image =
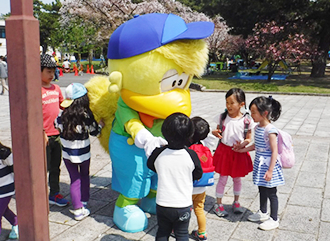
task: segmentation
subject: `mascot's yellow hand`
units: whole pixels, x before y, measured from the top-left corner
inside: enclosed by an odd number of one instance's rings
[[[111,93],[115,93],[119,92],[122,88],[122,73],[117,71],[114,71],[110,74],[109,79],[111,84],[110,84],[109,88],[109,92]]]

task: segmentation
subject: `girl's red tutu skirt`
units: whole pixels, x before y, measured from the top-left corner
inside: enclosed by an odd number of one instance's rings
[[[251,158],[249,153],[239,153],[232,150],[232,147],[227,146],[221,143],[220,143],[215,152],[213,158],[213,163],[215,167],[215,172],[216,172],[223,176],[231,176],[232,178],[239,177],[243,177],[253,170],[253,166]]]

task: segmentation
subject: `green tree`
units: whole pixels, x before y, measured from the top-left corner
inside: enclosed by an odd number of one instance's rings
[[[330,45],[330,0],[279,0],[275,1],[271,0],[233,0],[229,1],[225,0],[178,0],[196,10],[201,11],[210,16],[220,14],[225,20],[227,24],[231,29],[230,33],[239,35],[240,33],[245,39],[249,36],[257,23],[261,24],[264,23],[274,21],[281,25],[292,25],[297,24],[298,28],[290,28],[290,32],[285,33],[284,40],[294,31],[299,34],[304,34],[310,38],[312,42],[318,46],[317,51],[312,60],[313,67],[311,74],[312,77],[321,77],[325,75],[326,60]]]
[[[94,26],[85,22],[81,19],[77,18],[73,18],[72,20],[66,23],[61,26],[61,33],[59,34],[61,41],[61,46],[64,51],[71,53],[76,53],[78,56],[78,60],[81,61],[81,53],[89,53],[89,61],[91,65],[92,55],[91,55],[93,48],[94,50],[96,42],[95,37],[97,30]]]
[[[39,0],[33,0],[34,16],[39,20],[40,36],[40,44],[43,48],[44,54],[47,50],[48,46],[50,46],[54,49],[59,46],[58,37],[60,30],[61,32],[59,21],[60,14],[59,12],[62,5],[60,0],[56,0],[49,4],[45,4]]]

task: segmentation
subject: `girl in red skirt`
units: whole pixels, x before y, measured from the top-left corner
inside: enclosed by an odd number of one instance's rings
[[[240,153],[233,151],[233,147],[242,148],[249,144],[251,140],[251,130],[254,126],[254,122],[248,113],[243,114],[241,110],[244,106],[246,110],[245,93],[240,88],[231,88],[226,94],[226,108],[225,112],[217,116],[215,120],[218,124],[216,130],[212,131],[212,134],[219,138],[221,142],[219,144],[214,154],[213,161],[215,168],[215,172],[219,173],[220,175],[218,183],[216,187],[216,194],[217,202],[214,206],[214,212],[220,217],[224,217],[228,215],[228,213],[224,208],[222,201],[223,196],[228,177],[229,176],[233,177],[234,189],[234,201],[232,205],[234,213],[242,213],[243,211],[238,201],[241,190],[241,177],[243,177],[253,170],[252,160],[249,153]]]

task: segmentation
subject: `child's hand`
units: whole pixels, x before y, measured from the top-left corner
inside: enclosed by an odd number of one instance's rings
[[[273,178],[272,177],[273,172],[269,170],[268,169],[263,178],[268,182],[269,181]]]
[[[98,125],[102,126],[102,129],[105,125],[105,124],[103,120],[104,119],[101,119],[98,124]]]
[[[243,146],[239,141],[235,141],[237,142],[233,145],[232,151],[233,150],[237,152],[242,152],[242,149],[246,146]]]
[[[222,139],[222,136],[220,135],[221,131],[220,129],[215,129],[217,130],[213,130],[212,133],[214,136],[220,139]]]

